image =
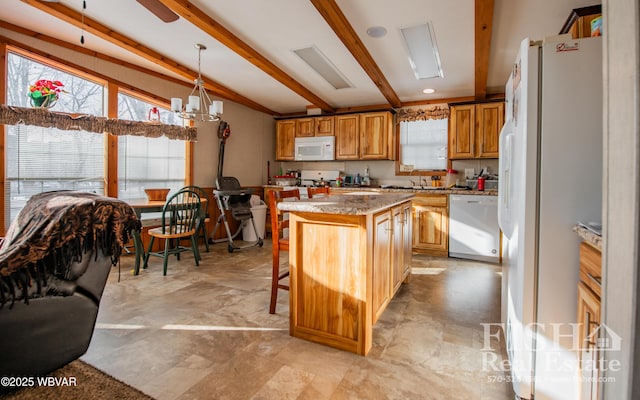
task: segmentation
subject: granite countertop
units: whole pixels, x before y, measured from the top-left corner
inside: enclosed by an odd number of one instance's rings
[[[278,203],[278,208],[284,211],[352,215],[362,215],[371,213],[385,209],[411,199],[415,196],[413,193],[374,193],[361,192],[359,193],[349,193],[332,195],[310,199],[306,199],[295,201],[285,201]]]
[[[463,189],[454,189],[456,188],[448,189],[444,188],[434,189],[419,189],[395,187],[393,188],[384,188],[377,186],[350,186],[344,187],[331,187],[331,191],[337,193],[341,191],[357,191],[366,192],[389,193],[402,193],[425,194],[452,194],[481,195],[498,196],[498,190],[487,190],[483,191]],[[265,188],[282,188],[282,186],[274,185],[264,185]]]
[[[397,188],[367,187],[331,187],[331,191],[335,191],[337,193],[342,190],[349,191],[355,190],[360,191],[370,191],[384,193],[403,193],[426,194],[452,194],[487,195],[492,195],[497,196],[498,192],[497,190],[487,190],[483,191],[464,189],[457,189],[453,188],[449,189],[444,188],[430,189]]]
[[[576,232],[581,239],[595,248],[601,251],[602,249],[602,236],[592,231],[581,225],[577,224],[571,229]]]

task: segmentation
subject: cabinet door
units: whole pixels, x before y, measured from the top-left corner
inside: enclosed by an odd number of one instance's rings
[[[476,112],[477,124],[476,128],[477,156],[481,158],[499,158],[499,138],[500,132],[504,123],[504,102],[497,102],[495,103],[476,104]]]
[[[402,205],[392,208],[393,233],[392,260],[392,293],[395,293],[399,288],[402,282],[404,267],[404,259],[405,255],[403,250],[404,242],[403,238],[404,232],[404,214]]]
[[[316,129],[315,132],[315,136],[334,136],[334,117],[332,116],[330,117],[319,117],[315,118],[315,125]]]
[[[301,119],[294,120],[296,121],[296,130],[295,137],[313,137],[315,134],[315,120],[312,118],[305,118]]]
[[[294,145],[295,141],[295,136],[296,124],[294,120],[284,120],[276,122],[276,160],[294,160],[294,155],[295,149]]]
[[[336,138],[335,142],[336,160],[357,160],[359,157],[359,115],[342,115],[335,117],[335,134]]]
[[[579,350],[580,366],[585,365],[590,367],[581,370],[581,374],[584,378],[581,387],[581,399],[598,399],[598,371],[595,367],[598,359],[598,350],[595,343],[598,330],[600,323],[600,298],[591,291],[583,282],[579,282],[578,287],[578,302]]]
[[[393,159],[391,152],[393,148],[392,141],[393,137],[391,115],[385,111],[378,113],[369,113],[360,115],[360,159]]]
[[[475,158],[475,126],[476,122],[475,109],[475,105],[469,105],[451,106],[450,111],[449,142],[449,159]]]
[[[403,205],[403,244],[403,250],[404,254],[402,272],[402,278],[407,282],[410,280],[412,264],[412,252],[413,242],[412,238],[413,234],[413,223],[411,202],[408,202]]]
[[[391,298],[391,230],[392,232],[391,210],[374,215],[373,220],[374,227],[373,250],[372,280],[373,284],[372,291],[372,323],[376,322],[386,307]]]
[[[413,205],[414,212],[413,229],[413,246],[414,250],[424,253],[441,256],[448,256],[448,215],[446,207],[438,207],[418,205]]]

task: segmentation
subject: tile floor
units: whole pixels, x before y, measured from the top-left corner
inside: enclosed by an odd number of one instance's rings
[[[503,374],[484,367],[483,357],[503,357],[503,341],[491,340],[490,345],[495,351],[486,350],[482,323],[500,322],[500,267],[492,264],[414,255],[412,281],[402,287],[374,328],[374,345],[368,356],[364,357],[290,337],[288,333],[288,292],[281,290],[276,315],[268,314],[271,262],[271,248],[268,239],[262,248],[254,247],[228,254],[226,242],[214,245],[210,253],[202,252],[204,260],[196,268],[191,255],[183,253],[180,263],[172,257],[166,277],[162,275],[161,259],[152,258],[148,269],[132,277],[133,256],[123,256],[120,269],[114,266],[102,298],[97,325],[90,347],[83,360],[158,399],[478,399],[497,400],[515,398]]]

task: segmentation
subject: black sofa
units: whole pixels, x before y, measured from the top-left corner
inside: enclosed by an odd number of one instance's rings
[[[88,348],[93,332],[101,298],[111,267],[117,263],[122,250],[133,230],[140,230],[140,224],[132,208],[122,201],[90,193],[70,191],[55,191],[32,196],[10,227],[0,250],[0,376],[28,377],[45,375],[83,355]]]

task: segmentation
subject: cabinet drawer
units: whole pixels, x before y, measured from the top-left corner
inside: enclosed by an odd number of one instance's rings
[[[422,206],[443,207],[447,207],[447,195],[433,194],[417,194],[412,200],[412,204]]]

